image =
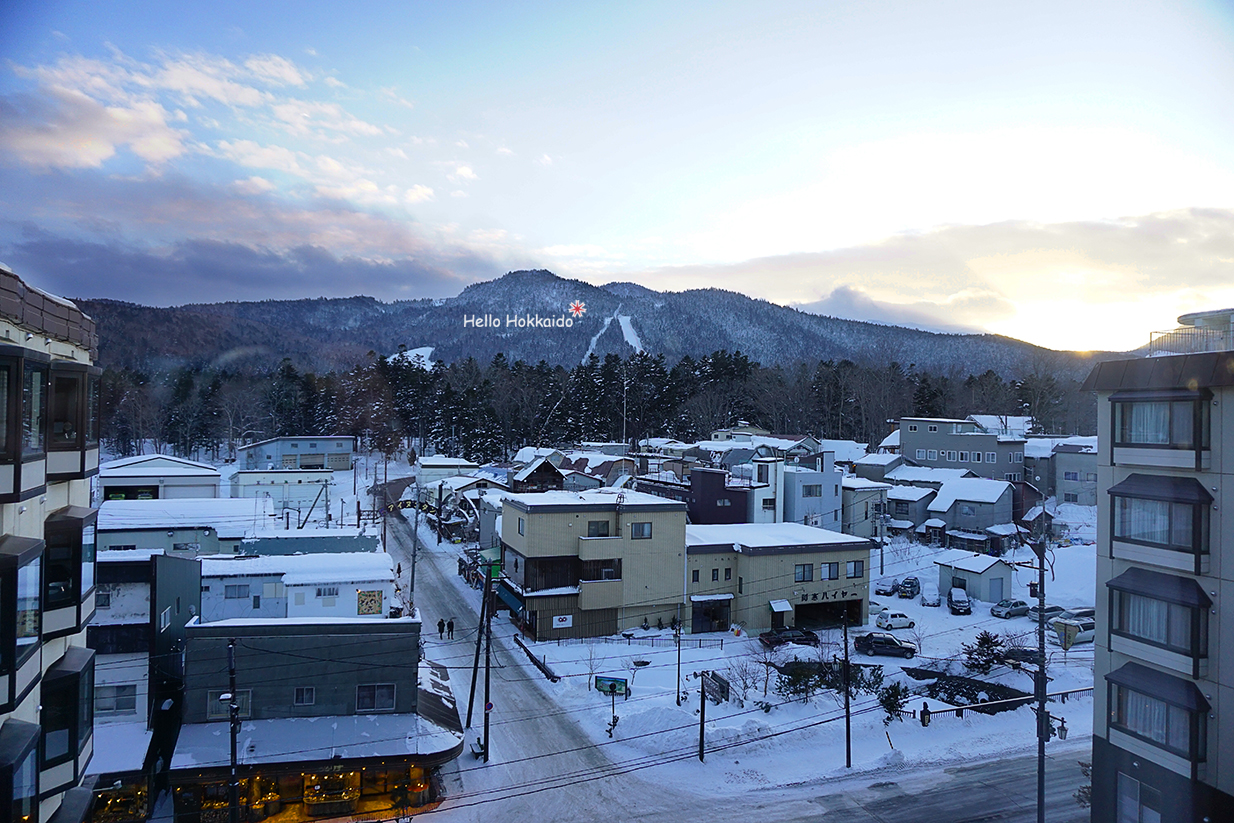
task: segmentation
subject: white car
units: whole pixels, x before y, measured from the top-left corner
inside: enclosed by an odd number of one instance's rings
[[[884,629],[913,628],[916,623],[906,615],[898,612],[883,611],[879,615],[876,622],[877,626]]]
[[[869,603],[869,608],[868,613],[870,617],[873,617],[888,610],[886,607],[876,601],[872,600]]]
[[[1065,645],[1064,638],[1069,629],[1075,633],[1071,645],[1094,642],[1095,634],[1095,620],[1089,617],[1056,621],[1052,624],[1053,632],[1047,632],[1046,637],[1052,644]]]

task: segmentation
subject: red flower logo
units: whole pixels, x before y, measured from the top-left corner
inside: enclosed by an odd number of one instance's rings
[[[575,318],[579,318],[587,311],[585,304],[581,301],[576,300],[571,303],[569,307],[570,312]]]

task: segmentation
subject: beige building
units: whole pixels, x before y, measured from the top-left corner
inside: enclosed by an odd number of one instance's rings
[[[6,820],[76,823],[87,818],[92,794],[79,786],[94,753],[94,652],[86,647],[85,628],[95,610],[95,510],[90,508],[90,479],[98,467],[98,370],[90,366],[97,343],[93,321],[70,303],[28,287],[9,270],[0,265],[0,387],[8,413],[0,418],[0,521],[4,529],[0,541],[0,804]]]
[[[684,616],[683,582],[685,558],[686,504],[644,493],[603,488],[580,492],[555,491],[507,496],[503,504],[501,531],[503,577],[497,593],[524,630],[537,639],[602,636],[641,626],[667,626]]]
[[[1234,805],[1234,723],[1224,712],[1234,709],[1234,655],[1226,644],[1234,643],[1234,609],[1224,609],[1224,600],[1234,600],[1234,521],[1223,514],[1234,509],[1234,362],[1228,336],[1233,311],[1203,315],[1214,324],[1201,325],[1196,314],[1179,319],[1188,327],[1165,336],[1170,351],[1188,351],[1188,343],[1200,343],[1198,353],[1099,363],[1084,386],[1098,396],[1097,502],[1098,520],[1093,757],[1093,821],[1151,820],[1174,821],[1228,820]],[[1203,351],[1210,342],[1224,350]]]
[[[794,523],[748,524],[686,526],[687,574],[686,588],[690,606],[686,627],[693,632],[723,630],[736,623],[753,632],[781,626],[838,625],[846,618],[853,627],[867,622],[871,542],[865,538]]]

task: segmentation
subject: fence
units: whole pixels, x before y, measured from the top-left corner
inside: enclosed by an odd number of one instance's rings
[[[618,637],[596,637],[594,638],[560,638],[553,641],[540,641],[544,642],[554,642],[558,645],[602,643],[633,646],[637,645],[661,648],[675,648],[678,641],[674,637]],[[682,648],[711,649],[723,649],[724,639],[687,638],[683,636],[680,640]]]
[[[980,711],[997,707],[1014,708],[1035,703],[1038,698],[1031,696],[1020,697],[1003,700],[991,701],[964,706],[935,710],[930,708],[927,713],[931,719],[947,715],[962,719],[966,711]],[[1047,698],[1056,698],[1061,703],[1065,703],[1070,698],[1075,698],[1092,695],[1093,687],[1066,690],[1047,694]],[[915,712],[908,716],[916,718]]]

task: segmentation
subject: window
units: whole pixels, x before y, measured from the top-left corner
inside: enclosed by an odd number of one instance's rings
[[[11,816],[4,818],[16,821],[32,821],[38,819],[38,727],[31,724],[21,724],[26,727],[25,753],[9,763],[0,763],[11,770],[11,792],[5,800],[11,801],[11,805],[0,807],[7,811],[11,808]],[[19,721],[13,720],[13,728],[16,735]],[[0,787],[7,788],[4,783],[0,783]]]
[[[298,706],[310,706],[315,705],[315,687],[295,687],[294,692],[293,705]]]
[[[966,504],[961,504],[959,508],[961,516],[970,517],[974,516],[975,512],[974,506]]]
[[[1179,551],[1208,553],[1208,508],[1194,503],[1120,496],[1114,496],[1113,536],[1116,540]],[[1110,489],[1113,495],[1117,486]]]
[[[1138,691],[1123,685],[1113,684],[1110,705],[1111,727],[1132,735],[1190,760],[1194,754],[1203,760],[1204,751],[1197,745],[1204,735],[1206,718],[1183,707],[1173,705],[1158,697]]]
[[[931,432],[937,432],[938,430],[938,426],[934,424],[930,424],[928,427],[928,431]]]
[[[45,453],[45,435],[47,415],[47,366],[26,362],[25,366],[22,399],[22,449],[24,454]]]
[[[67,761],[79,755],[92,734],[94,711],[94,651],[70,646],[63,657],[52,666],[44,677],[41,699],[42,709],[40,724],[42,728],[42,765],[44,769]]]
[[[1075,471],[1064,471],[1064,480],[1069,481],[1079,481],[1079,473]]]
[[[835,580],[839,579],[839,562],[832,562],[830,563],[824,563],[820,564],[820,579],[825,580]]]
[[[136,714],[136,705],[137,687],[134,683],[127,685],[99,685],[95,687],[95,715],[113,715]]]
[[[580,580],[594,581],[603,580],[618,580],[622,578],[622,558],[590,560],[581,562]]]
[[[802,498],[821,498],[822,494],[822,484],[806,484],[802,486]]]
[[[1112,397],[1114,417],[1114,446],[1183,449],[1209,449],[1209,406],[1206,398],[1197,393],[1188,399],[1137,400],[1119,402],[1117,393]]]
[[[1064,493],[1063,497],[1065,503],[1078,503],[1079,497],[1077,493]]]
[[[1196,658],[1207,657],[1209,609],[1213,601],[1195,579],[1135,567],[1106,582],[1111,591],[1110,627],[1112,634],[1163,648]]]
[[[171,607],[169,606],[161,611],[159,618],[159,631],[161,632],[169,628],[171,621]]]
[[[631,524],[631,539],[652,539],[652,522],[636,522]]]
[[[860,578],[864,576],[864,561],[860,560],[848,561],[846,564],[846,576],[851,579],[856,578]]]
[[[44,611],[78,606],[93,589],[95,581],[95,510],[75,507],[64,507],[49,515],[44,524],[45,549],[44,554]],[[55,630],[50,636],[62,636],[67,630]],[[73,621],[68,632],[77,630],[77,621]],[[64,626],[63,621],[55,621]]]
[[[260,609],[261,601],[261,595],[252,595],[252,609]]]
[[[731,581],[732,577],[732,568],[725,568],[724,573],[724,581]]]
[[[1164,809],[1161,792],[1126,774],[1119,772],[1117,776],[1115,820],[1119,823],[1161,823]]]
[[[722,498],[716,500],[717,507],[731,507],[731,500],[726,498]]]
[[[757,483],[768,483],[768,466],[765,464],[759,464],[757,467]]]
[[[587,536],[592,538],[599,537],[609,537],[609,523],[606,519],[600,521],[588,521]]]
[[[525,519],[519,516],[517,526],[517,531],[519,535],[525,535]]]
[[[935,462],[938,458],[938,451],[930,448],[927,452],[927,459]]]
[[[1023,463],[1024,455],[1022,451],[1015,451],[1012,456],[1015,463]]]
[[[774,511],[776,504],[776,498],[773,497],[769,498],[764,498],[762,501],[762,511]]]
[[[738,594],[743,594],[743,578],[738,576]]]
[[[1021,473],[1017,472],[1013,472],[1009,473],[1004,473],[1004,480],[1010,482],[1019,482],[1022,478]]]
[[[926,459],[926,449],[922,448],[918,448],[915,453],[917,459],[922,460]]]
[[[357,686],[356,712],[375,711],[393,711],[395,707],[395,684],[371,684]]]
[[[996,463],[998,459],[996,452],[987,452],[985,458],[987,463]]]
[[[959,462],[970,462],[970,452],[961,450],[959,453]]]
[[[909,507],[909,503],[905,501],[895,501],[894,506],[895,515],[908,515],[910,510]]]
[[[96,594],[96,601],[95,599],[96,609],[111,609],[111,591],[98,591]]]
[[[976,463],[983,463],[983,456],[982,452],[975,451],[971,453],[971,462]]]
[[[692,571],[692,582],[696,583],[700,582],[700,570],[696,569]]]
[[[247,599],[250,595],[250,588],[248,584],[233,584],[231,585],[225,585],[225,599]]]
[[[813,564],[796,564],[794,574],[794,582],[810,582],[813,578]]]
[[[224,702],[220,700],[221,696],[226,693],[226,690],[207,690],[207,697],[206,716],[207,720],[225,720],[230,718],[230,702]],[[235,702],[238,708],[238,717],[243,718],[251,718],[251,689],[238,689],[235,694]]]
[[[958,455],[956,450],[947,450],[946,455],[947,461],[952,462],[956,462]]]
[[[909,424],[908,427],[908,431],[911,432],[917,432],[919,427],[915,424]]]
[[[719,569],[714,567],[711,571],[711,578],[713,582],[718,582],[719,578]]]

